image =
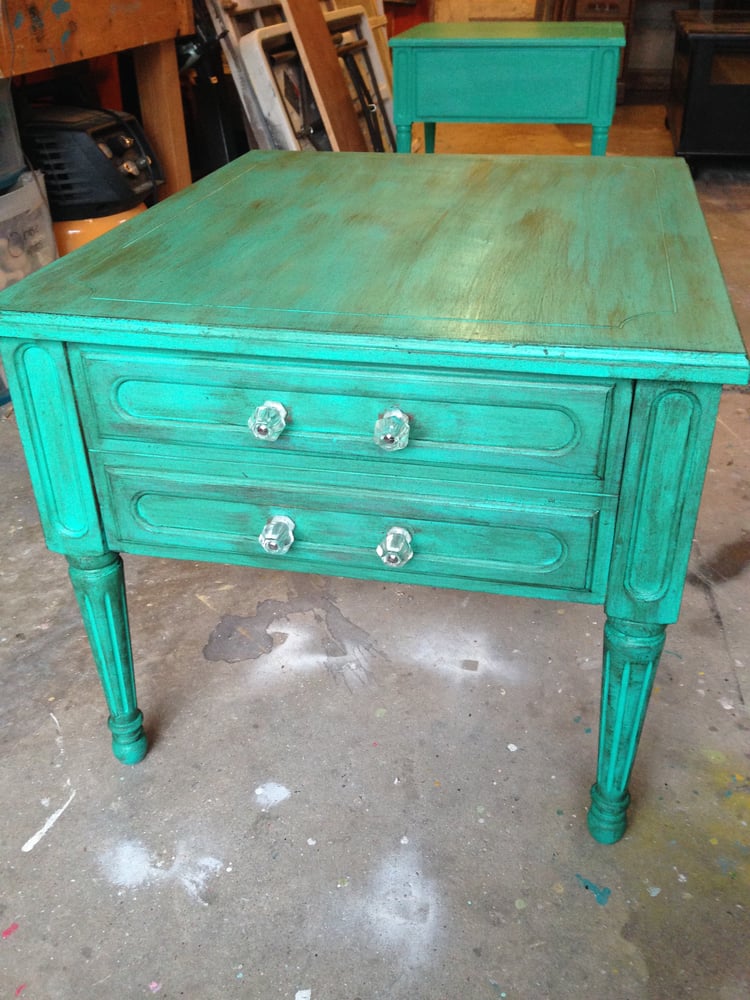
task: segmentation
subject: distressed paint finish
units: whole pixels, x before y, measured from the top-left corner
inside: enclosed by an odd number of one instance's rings
[[[681,162],[600,158],[432,157],[254,152],[8,290],[0,301],[0,343],[48,544],[65,554],[107,700],[115,754],[126,763],[138,761],[147,749],[135,693],[120,551],[604,604],[606,610],[599,762],[588,826],[599,841],[612,843],[625,831],[630,776],[667,624],[676,620],[722,382],[747,382],[748,364],[688,171]],[[381,447],[376,431],[394,411],[409,425],[401,448]],[[266,545],[280,523],[289,529],[283,545]],[[284,414],[272,435],[264,432],[268,413]]]
[[[659,384],[640,384],[636,387],[624,479],[637,487],[623,495],[620,503],[606,612],[616,617],[666,624],[677,619],[693,534],[720,396],[720,386],[666,382]]]
[[[122,562],[119,554],[105,553],[98,557],[68,557],[70,577],[75,591],[110,714],[108,723],[112,736],[112,746],[115,756],[125,764],[135,764],[145,756],[147,743],[143,728],[143,717],[137,705]]]
[[[105,547],[97,500],[91,481],[87,455],[76,410],[75,394],[63,345],[53,341],[6,343],[3,357],[20,435],[23,443],[47,544],[50,550],[83,556],[100,554]]]
[[[588,817],[588,826],[593,836],[602,843],[615,843],[625,832],[630,799],[628,785],[665,637],[665,626],[608,618],[604,632],[604,650],[597,779],[591,791],[592,802]]]
[[[407,153],[411,151],[412,124],[424,121],[426,153],[434,152],[436,122],[512,122],[588,124],[592,126],[591,155],[604,156],[614,110],[620,53],[626,42],[622,24],[601,22],[507,22],[431,23],[420,24],[389,40],[393,55],[394,111],[398,152]]]

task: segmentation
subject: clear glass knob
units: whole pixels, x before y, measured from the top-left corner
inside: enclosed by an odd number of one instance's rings
[[[385,565],[395,568],[402,566],[412,558],[413,554],[411,533],[405,527],[395,526],[390,528],[375,550]]]
[[[274,555],[284,554],[290,549],[294,541],[294,532],[295,524],[292,519],[284,515],[278,515],[271,518],[265,525],[258,539],[259,543],[267,553]]]
[[[406,447],[409,441],[410,423],[409,416],[398,408],[394,407],[384,412],[375,423],[374,432],[375,443],[384,450],[389,451],[401,450]]]
[[[283,404],[273,401],[266,401],[257,407],[248,421],[248,425],[255,438],[266,441],[276,441],[286,427],[287,411]]]

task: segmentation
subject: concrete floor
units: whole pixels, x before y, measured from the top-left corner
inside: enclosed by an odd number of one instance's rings
[[[254,1000],[573,1000],[746,1000],[750,994],[750,655],[750,394],[729,387],[724,395],[681,620],[670,630],[632,784],[631,827],[622,843],[604,848],[589,837],[584,820],[595,763],[602,615],[599,608],[130,557],[126,563],[139,693],[153,747],[143,764],[126,769],[111,757],[104,707],[63,559],[45,550],[10,407],[0,421],[2,560],[0,564],[0,788],[0,996],[39,1000],[245,997]],[[745,334],[750,333],[750,172],[712,168],[698,178],[699,191]],[[661,108],[623,108],[611,137],[612,153],[672,154]],[[531,149],[586,152],[587,130],[555,129],[525,137]],[[492,128],[473,133],[474,149],[505,151],[525,136]],[[460,149],[468,133],[448,130],[438,134],[439,148]]]

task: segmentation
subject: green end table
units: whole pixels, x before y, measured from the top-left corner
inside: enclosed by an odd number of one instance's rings
[[[453,23],[424,23],[390,39],[393,57],[393,100],[398,152],[410,152],[412,123],[425,122],[425,151],[434,152],[436,122],[488,122],[590,124],[592,128],[591,155],[604,155],[615,105],[620,50],[626,45],[623,24],[608,22],[527,22]]]
[[[147,750],[137,701],[120,552],[605,605],[606,611],[598,772],[588,824],[598,841],[613,842],[625,832],[629,779],[667,625],[677,617],[722,383],[748,381],[748,363],[688,169],[681,161],[664,158],[395,156],[255,151],[8,289],[0,298],[0,346],[48,546],[66,556],[107,701],[115,755],[134,764]]]

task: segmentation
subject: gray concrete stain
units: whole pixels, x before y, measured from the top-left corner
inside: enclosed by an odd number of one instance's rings
[[[288,633],[274,628],[275,623],[283,621],[287,628],[290,616],[297,615],[313,616],[315,641],[326,660],[327,669],[339,680],[346,673],[345,681],[349,687],[354,682],[369,683],[369,664],[373,658],[387,659],[386,655],[373,643],[370,634],[345,617],[333,601],[321,593],[291,598],[285,601],[269,599],[259,603],[254,616],[224,615],[212,632],[202,653],[207,661],[236,663],[260,658],[288,639]]]

